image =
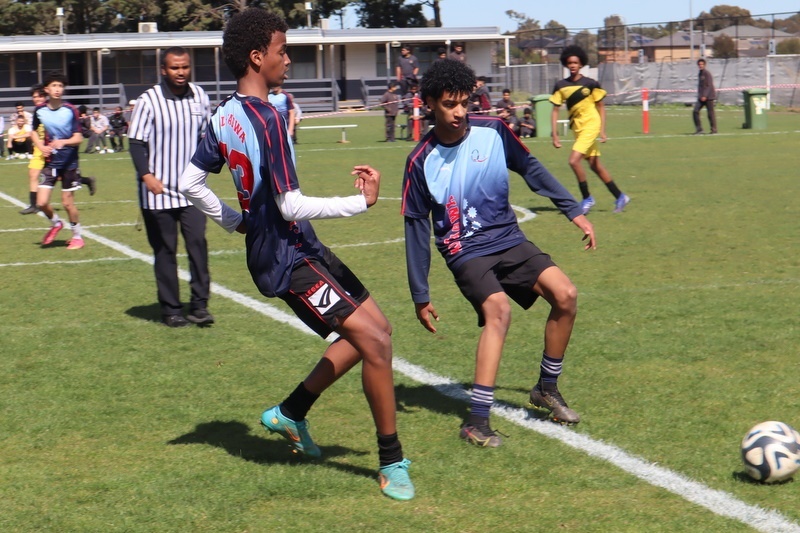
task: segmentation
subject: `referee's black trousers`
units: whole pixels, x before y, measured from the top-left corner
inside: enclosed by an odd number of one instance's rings
[[[207,242],[205,237],[206,216],[194,207],[190,207],[161,210],[142,210],[143,217],[149,242],[154,252],[154,269],[157,286],[157,294],[162,316],[182,314],[182,306],[179,293],[179,281],[177,260],[178,234],[179,227],[184,240],[189,260],[191,278],[190,283],[191,295],[190,310],[206,309],[210,290]]]

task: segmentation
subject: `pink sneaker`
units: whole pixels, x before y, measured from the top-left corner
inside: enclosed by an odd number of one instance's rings
[[[42,241],[41,245],[48,245],[52,243],[58,233],[64,226],[63,222],[59,221],[54,225],[51,228],[46,234]]]
[[[72,238],[68,243],[67,249],[70,250],[74,250],[83,248],[85,244],[83,239],[81,238]]]

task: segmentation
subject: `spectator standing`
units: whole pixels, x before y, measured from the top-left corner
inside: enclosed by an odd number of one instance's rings
[[[399,82],[391,81],[387,90],[382,96],[380,102],[384,110],[385,122],[385,142],[395,142],[396,117],[398,113],[400,97],[396,92],[399,87]]]
[[[101,113],[99,107],[93,107],[90,125],[91,131],[89,142],[87,147],[87,151],[95,150],[100,153],[105,154],[107,151],[106,136],[109,129],[109,121],[107,117]],[[113,149],[109,151],[113,153]]]
[[[291,94],[285,92],[281,86],[277,86],[272,89],[268,96],[268,100],[278,111],[286,123],[288,132],[293,142],[296,142],[296,112],[294,106],[294,102]]]
[[[508,110],[510,114],[516,117],[516,108],[515,104],[511,99],[511,93],[510,89],[504,89],[502,92],[502,98],[498,100],[495,106],[498,113],[502,109]]]
[[[414,487],[408,475],[410,461],[406,459],[397,433],[392,364],[391,325],[363,284],[316,236],[310,219],[344,217],[363,213],[378,200],[380,173],[366,165],[355,166],[352,173],[360,193],[349,197],[315,198],[302,195],[296,173],[293,145],[287,140],[285,124],[272,106],[264,104],[271,87],[283,84],[290,64],[286,40],[287,25],[282,18],[264,9],[250,8],[233,15],[223,33],[222,56],[237,81],[236,92],[222,102],[216,110],[208,132],[181,178],[181,190],[205,213],[227,231],[246,233],[247,263],[259,291],[267,297],[280,297],[304,323],[324,339],[335,330],[339,337],[328,346],[319,362],[301,383],[280,403],[261,413],[262,427],[289,440],[295,452],[318,459],[322,453],[309,434],[306,416],[321,394],[353,367],[361,363],[362,383],[377,432],[380,489],[385,495],[401,501],[414,498]],[[205,183],[209,173],[219,173],[227,164],[238,192],[241,212],[223,203]]]
[[[441,47],[437,49],[437,59],[435,60],[442,60],[447,58],[447,49],[445,48]]]
[[[120,152],[124,151],[124,143],[123,139],[127,132],[128,126],[128,122],[125,117],[123,110],[121,106],[117,106],[108,119],[109,125],[108,135],[112,150],[116,152]]]
[[[9,120],[9,125],[16,125],[16,117],[19,115],[23,115],[25,119],[25,123],[31,127],[33,123],[33,114],[25,110],[25,105],[21,102],[17,102],[15,105],[15,111],[10,115]]]
[[[52,190],[60,180],[62,189],[61,203],[68,215],[73,236],[67,244],[68,251],[84,248],[78,209],[74,202],[74,191],[81,189],[81,181],[78,169],[78,157],[79,147],[83,139],[79,122],[77,108],[63,101],[63,96],[67,83],[67,77],[60,73],[51,73],[44,79],[43,88],[48,97],[47,102],[37,107],[34,113],[32,138],[35,145],[45,157],[45,166],[42,173],[43,178],[37,189],[37,207],[51,221],[51,228],[42,240],[42,246],[51,244],[64,225],[50,204]],[[38,135],[41,130],[43,135]]]
[[[5,126],[5,117],[0,115],[0,157],[4,156],[6,146],[5,135],[6,131]]]
[[[91,125],[91,117],[88,113],[88,108],[84,105],[78,106],[79,119],[79,123],[81,128],[81,132],[84,139],[88,141],[91,137],[92,132]],[[90,151],[90,145],[87,141],[87,145],[85,151],[83,152],[88,154]]]
[[[396,78],[400,85],[402,94],[407,93],[412,84],[418,84],[419,64],[417,57],[412,54],[410,45],[405,44],[401,46],[401,54],[397,61],[396,70]]]
[[[466,63],[467,59],[463,43],[457,42],[452,44],[450,54],[449,52],[448,58],[458,61],[462,63]]]
[[[483,76],[476,77],[476,87],[470,98],[474,102],[477,98],[481,112],[488,113],[492,108],[489,90],[486,84],[487,79]]]
[[[210,117],[210,102],[203,89],[188,80],[191,70],[190,55],[182,47],[171,47],[164,51],[161,58],[161,70],[162,82],[145,91],[136,101],[129,128],[129,151],[137,173],[140,205],[148,239],[154,253],[154,267],[158,297],[163,323],[170,327],[184,327],[191,322],[201,325],[213,324],[214,319],[207,309],[210,291],[205,216],[198,210],[179,192],[178,179],[189,162],[205,131]],[[178,229],[183,236],[189,260],[191,279],[190,311],[185,319],[182,313],[177,262]]]
[[[702,107],[706,107],[708,119],[710,124],[710,130],[711,134],[717,134],[717,129],[715,111],[715,103],[716,93],[712,75],[706,68],[706,61],[702,58],[696,61],[699,69],[698,76],[698,87],[697,98],[693,110],[693,118],[695,126],[695,135],[704,133],[700,116],[700,111]]]
[[[523,111],[523,118],[519,121],[520,131],[520,137],[524,138],[535,137],[536,131],[536,123],[532,116],[532,111],[530,107],[525,107]]]
[[[9,158],[31,159],[33,151],[32,136],[32,130],[30,125],[26,124],[24,115],[19,114],[16,119],[14,125],[9,128],[7,135],[7,146],[9,153]]]

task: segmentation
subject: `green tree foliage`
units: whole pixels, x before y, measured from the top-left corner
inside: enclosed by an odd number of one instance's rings
[[[792,38],[781,41],[777,44],[776,49],[776,54],[800,54],[800,38]]]
[[[749,25],[754,22],[749,11],[745,9],[724,4],[715,6],[710,9],[709,13],[701,12],[697,19],[700,25],[707,31],[716,31],[734,25]]]
[[[422,11],[422,4],[405,5],[404,0],[362,0],[354,3],[359,19],[359,25],[368,28],[389,28],[422,27],[427,26],[427,20]]]
[[[713,57],[722,59],[735,58],[738,56],[735,42],[733,38],[725,34],[721,34],[715,38],[712,45]]]
[[[513,10],[508,10],[504,12],[508,17],[517,22],[518,26],[516,30],[517,33],[522,31],[539,30],[540,28],[540,21],[530,18],[525,13],[519,13]]]
[[[574,36],[574,44],[582,47],[587,52],[588,60],[590,66],[595,66],[598,64],[597,41],[597,36],[591,33],[587,30],[584,30]]]

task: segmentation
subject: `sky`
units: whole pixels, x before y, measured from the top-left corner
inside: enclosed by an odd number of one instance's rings
[[[563,3],[550,0],[440,0],[440,9],[444,27],[497,26],[501,32],[516,30],[518,24],[504,13],[509,9],[539,21],[542,27],[552,19],[571,29],[603,27],[604,18],[614,14],[618,15],[628,24],[659,23],[689,19],[690,13],[695,17],[704,11],[709,12],[715,5],[731,5],[746,9],[753,15],[768,13],[791,12],[800,12],[800,0],[683,0],[676,2],[665,0],[614,0],[607,2],[592,0],[573,0]],[[345,19],[345,27],[357,27],[357,17],[350,12]],[[332,19],[331,29],[340,28],[338,19]],[[432,10],[426,7],[424,13],[429,18],[433,18]],[[415,0],[405,0],[410,4]],[[779,18],[788,18],[788,14]]]

